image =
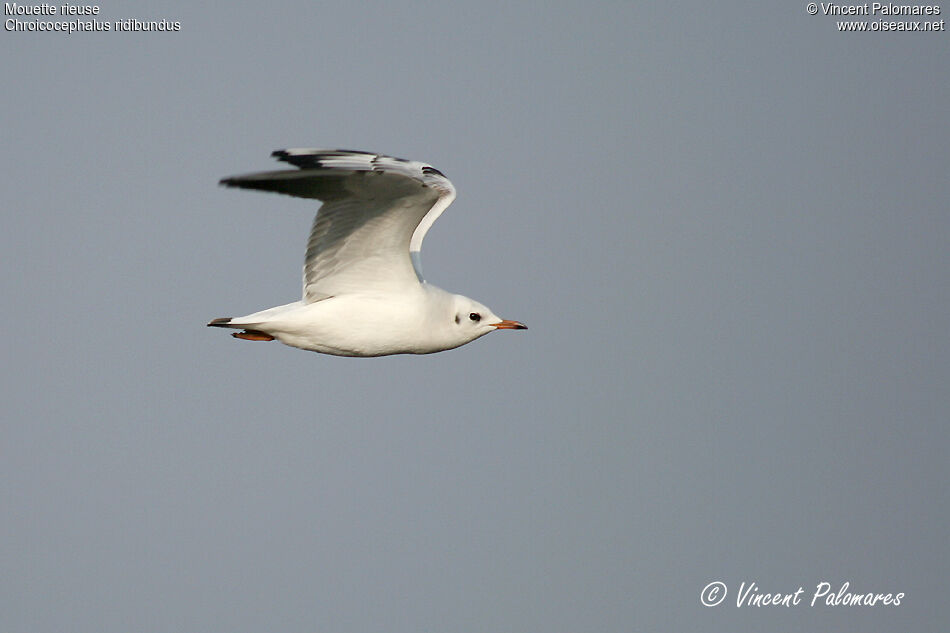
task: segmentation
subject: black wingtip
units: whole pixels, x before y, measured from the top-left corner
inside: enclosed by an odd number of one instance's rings
[[[233,318],[216,318],[206,324],[209,327],[228,327],[232,319]]]
[[[292,150],[284,149],[272,150],[271,157],[284,161],[291,162],[296,159],[312,159],[322,157],[337,157],[349,155],[378,156],[381,154],[359,150],[355,150],[339,148],[334,149],[326,148],[314,148],[310,149],[296,149]]]

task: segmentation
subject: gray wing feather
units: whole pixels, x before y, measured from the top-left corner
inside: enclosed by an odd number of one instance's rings
[[[220,182],[226,186],[270,191],[298,197],[321,200],[323,204],[315,217],[309,237],[303,273],[305,302],[314,302],[337,294],[353,292],[397,291],[409,284],[418,284],[421,278],[416,262],[422,239],[434,220],[455,197],[454,187],[440,172],[422,163],[372,154],[339,150],[280,150],[273,155],[301,169],[257,173],[227,178]],[[414,252],[410,259],[410,247]]]

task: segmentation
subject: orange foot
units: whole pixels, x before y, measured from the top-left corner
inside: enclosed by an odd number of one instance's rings
[[[232,333],[233,337],[245,340],[256,341],[270,341],[274,340],[274,337],[261,331],[253,330],[243,330],[245,331]]]

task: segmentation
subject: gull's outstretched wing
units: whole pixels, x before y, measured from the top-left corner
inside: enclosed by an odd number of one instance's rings
[[[427,230],[455,197],[455,188],[441,172],[424,163],[357,151],[308,149],[287,149],[275,151],[272,155],[301,169],[256,173],[225,178],[220,183],[226,186],[270,191],[324,202],[314,220],[308,243],[304,268],[303,299],[308,304],[340,293],[397,292],[423,280],[418,257]]]

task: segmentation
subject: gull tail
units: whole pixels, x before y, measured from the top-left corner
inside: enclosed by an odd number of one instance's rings
[[[226,318],[215,318],[206,325],[210,327],[220,327],[227,328],[242,329],[242,332],[237,332],[231,333],[233,337],[245,340],[258,341],[273,341],[274,337],[262,331],[252,329],[248,329],[245,325],[232,323],[233,318],[228,317]]]

